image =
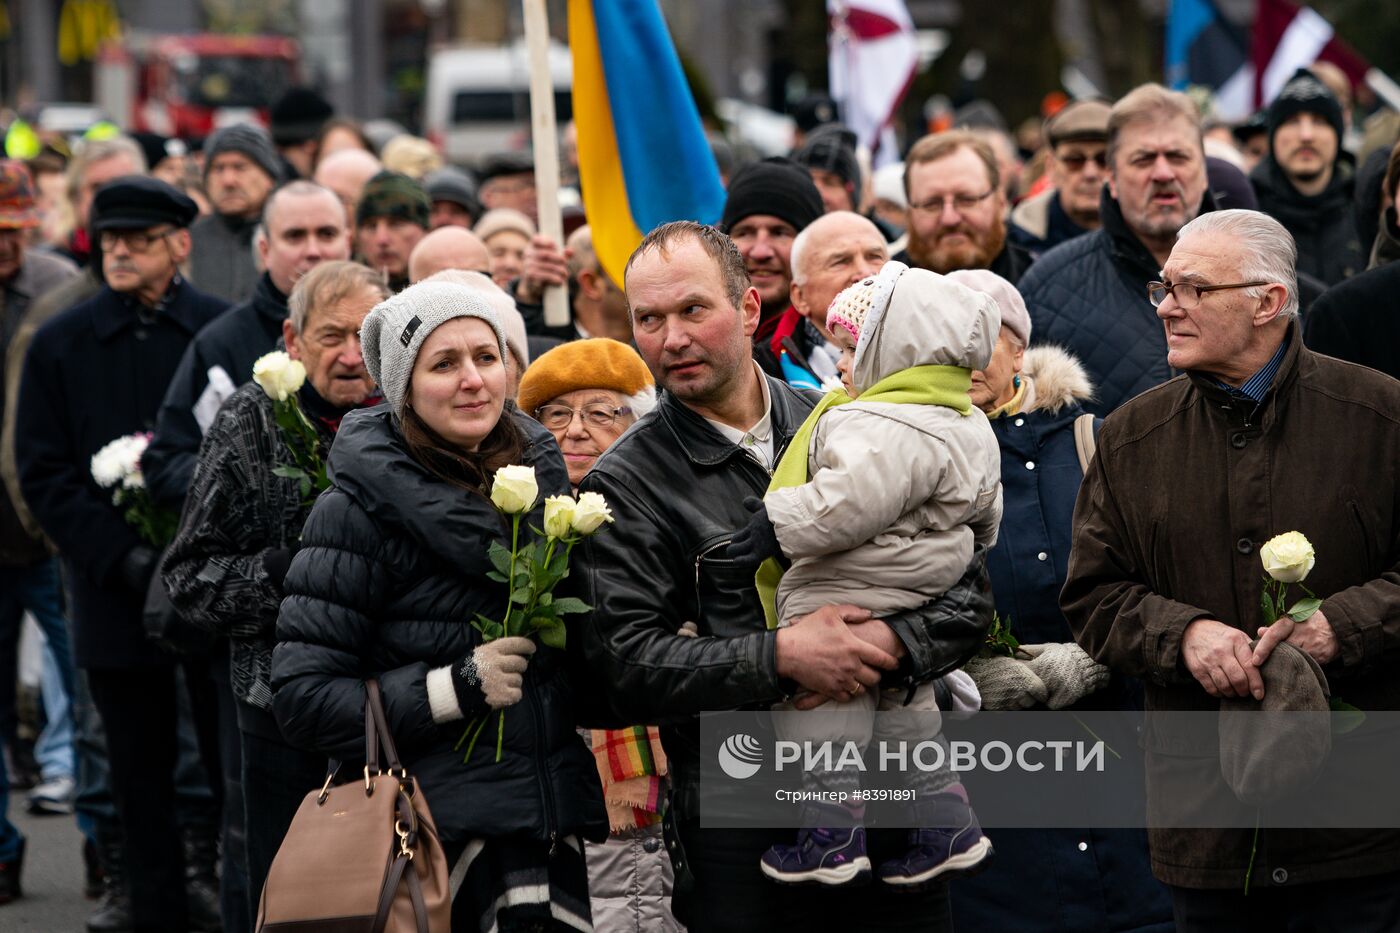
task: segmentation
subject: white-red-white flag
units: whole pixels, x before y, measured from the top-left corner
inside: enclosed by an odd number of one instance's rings
[[[913,79],[918,58],[912,21],[903,0],[826,0],[829,19],[829,79],[831,96],[840,106],[843,120],[856,134],[859,142],[871,151],[876,166],[898,160],[891,122]]]

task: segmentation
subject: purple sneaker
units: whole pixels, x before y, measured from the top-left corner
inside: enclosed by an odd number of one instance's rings
[[[871,872],[871,864],[866,851],[866,839],[864,827],[842,829],[805,829],[800,831],[795,845],[774,845],[761,857],[760,868],[770,878],[784,884],[820,884],[835,886],[868,882]]]
[[[949,828],[919,829],[909,831],[909,849],[902,857],[881,863],[878,872],[881,882],[903,890],[918,890],[945,875],[972,875],[984,868],[993,854],[991,842],[983,833],[971,808],[959,798],[956,802],[959,815]]]

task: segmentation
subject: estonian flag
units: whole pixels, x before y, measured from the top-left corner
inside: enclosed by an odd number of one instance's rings
[[[596,255],[615,284],[622,287],[625,263],[646,232],[665,222],[686,219],[712,224],[720,218],[726,196],[720,175],[664,19],[655,0],[569,0],[569,35],[573,64],[573,116],[576,124],[581,193]]]

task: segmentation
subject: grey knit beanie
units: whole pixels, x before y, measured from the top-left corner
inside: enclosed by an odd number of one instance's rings
[[[502,358],[506,352],[505,339],[499,317],[475,290],[464,285],[438,280],[429,280],[411,286],[374,307],[363,321],[360,336],[366,367],[396,415],[402,416],[406,400],[410,376],[419,351],[428,337],[437,327],[450,320],[464,317],[477,318],[487,323],[495,333]]]
[[[281,182],[283,174],[281,160],[268,132],[259,126],[247,124],[234,124],[219,129],[210,136],[204,146],[206,176],[214,160],[220,153],[235,152],[248,157],[275,182]]]

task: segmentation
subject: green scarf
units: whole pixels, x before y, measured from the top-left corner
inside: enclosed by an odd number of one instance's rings
[[[896,372],[862,392],[855,400],[866,402],[935,405],[952,408],[965,417],[973,411],[969,395],[971,370],[953,366],[924,365]],[[768,492],[798,486],[808,483],[808,449],[818,421],[827,410],[853,400],[842,390],[835,390],[823,397],[796,432],[773,472]],[[775,596],[783,570],[777,559],[769,558],[760,567],[756,574],[755,582],[764,610],[767,628],[774,629],[778,624]]]

